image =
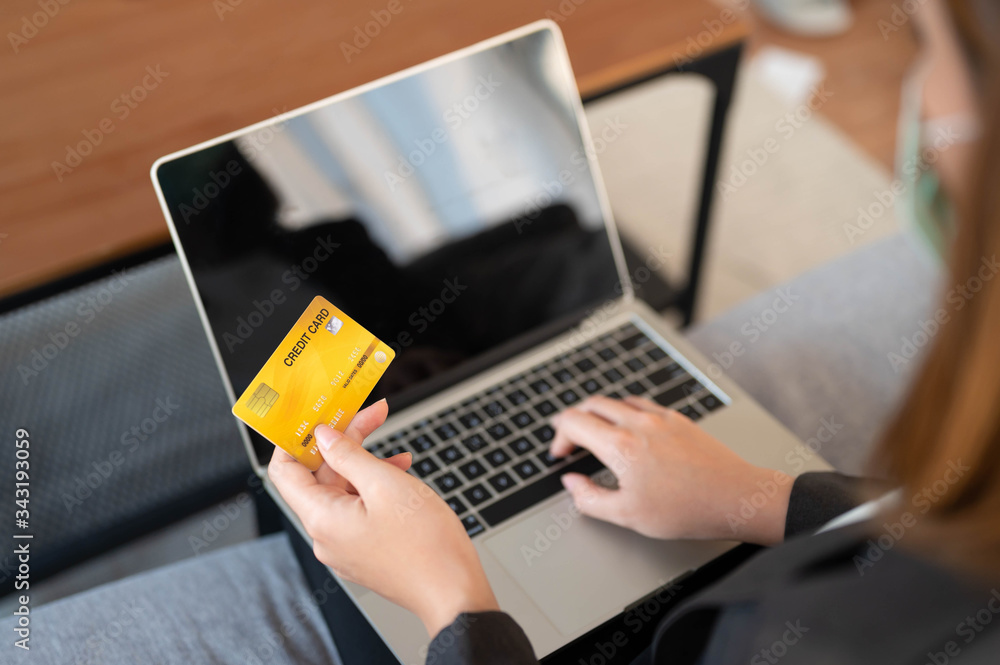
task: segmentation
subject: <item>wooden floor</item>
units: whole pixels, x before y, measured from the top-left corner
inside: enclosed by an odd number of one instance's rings
[[[705,0],[510,0],[490,5],[452,0],[360,0],[350,3],[279,3],[275,0],[149,0],[140,4],[118,0],[92,0],[68,4],[22,44],[7,43],[0,51],[0,260],[0,297],[118,254],[165,240],[167,231],[149,181],[148,168],[156,157],[312,101],[542,17],[555,18],[563,29],[581,88],[596,88],[619,75],[608,63],[641,68],[643,57],[663,60],[664,51],[715,30],[728,15]],[[785,36],[749,17],[753,46],[772,43],[819,56],[826,66],[831,99],[821,111],[887,168],[892,162],[899,83],[914,48],[906,29],[882,39],[877,22],[890,15],[893,0],[855,0],[857,23],[848,36],[825,40],[800,40]],[[347,58],[341,45],[376,10],[398,1],[402,10],[375,38]],[[15,32],[39,9],[34,0],[9,0],[0,6],[0,25]],[[92,151],[75,166],[67,161],[66,146],[89,140]],[[732,36],[732,24],[714,42]],[[53,165],[57,162],[71,164],[70,172]]]

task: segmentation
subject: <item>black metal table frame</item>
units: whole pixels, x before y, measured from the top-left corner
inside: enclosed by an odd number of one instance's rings
[[[741,41],[699,58],[677,64],[588,96],[583,101],[585,105],[662,77],[682,73],[702,75],[713,85],[715,93],[702,173],[698,204],[691,232],[686,282],[678,288],[668,284],[669,290],[661,298],[646,301],[657,310],[677,309],[682,317],[682,327],[692,324],[696,312],[697,296],[701,281],[711,219],[717,173],[728,115],[734,92],[738,68],[744,46]],[[631,265],[638,257],[626,246],[626,254],[630,261],[630,273],[636,266]]]

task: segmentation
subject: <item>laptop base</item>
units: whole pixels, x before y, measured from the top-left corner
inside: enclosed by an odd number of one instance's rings
[[[542,665],[571,665],[583,661],[587,664],[601,646],[605,654],[615,651],[603,661],[608,665],[630,665],[652,642],[657,626],[667,614],[686,600],[736,569],[764,548],[743,544],[732,549],[683,578],[652,593],[644,600],[636,603],[629,609],[540,660]],[[341,665],[401,665],[327,568],[315,558],[311,545],[304,540],[296,528],[279,510],[281,524],[287,534],[310,590],[314,594],[341,659]],[[261,496],[263,502],[271,501],[270,497]]]

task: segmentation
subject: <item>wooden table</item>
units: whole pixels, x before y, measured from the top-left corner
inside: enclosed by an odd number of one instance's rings
[[[557,21],[564,32],[582,95],[586,98],[732,45],[745,37],[746,27],[733,16],[704,0],[535,0],[488,3],[447,0],[364,0],[337,3],[283,2],[260,0],[153,0],[137,3],[114,0],[76,0],[43,21],[35,0],[10,0],[0,11],[0,25],[24,39],[8,40],[0,54],[0,204],[0,296],[9,295],[166,241],[169,235],[149,179],[149,167],[157,157],[325,97],[546,16]],[[367,43],[356,34],[379,17],[383,24]],[[68,145],[88,154],[77,159],[67,152]],[[32,20],[43,26],[33,32],[28,26]]]

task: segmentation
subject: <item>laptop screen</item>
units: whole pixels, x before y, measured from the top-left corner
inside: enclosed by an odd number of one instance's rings
[[[398,352],[369,401],[388,396],[395,410],[442,389],[496,361],[539,330],[565,328],[596,307],[621,295],[621,286],[600,201],[577,122],[572,77],[560,42],[550,30],[543,29],[341,99],[277,116],[272,124],[161,163],[156,175],[233,391],[240,395],[314,296],[323,295]],[[272,447],[252,432],[260,463],[268,461]]]

